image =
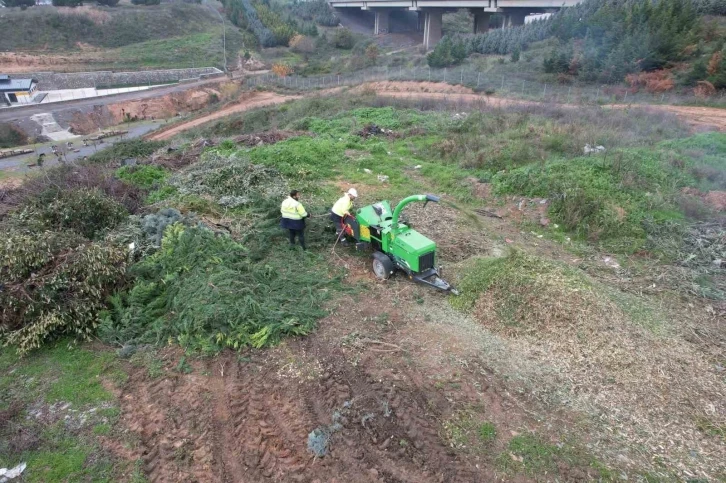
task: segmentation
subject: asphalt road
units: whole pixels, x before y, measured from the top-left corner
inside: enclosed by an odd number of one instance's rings
[[[5,108],[0,109],[0,122],[6,122],[19,119],[23,119],[36,114],[44,113],[80,107],[106,105],[124,101],[130,101],[142,99],[149,99],[176,92],[181,92],[208,84],[216,83],[225,78],[217,77],[188,83],[178,84],[150,89],[148,90],[111,95],[49,104],[39,104],[19,107]]]

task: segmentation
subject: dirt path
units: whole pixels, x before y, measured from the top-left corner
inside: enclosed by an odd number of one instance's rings
[[[243,97],[236,103],[228,106],[212,113],[201,116],[182,123],[176,124],[162,130],[158,131],[147,137],[148,140],[158,141],[169,139],[180,133],[214,120],[236,113],[265,106],[277,104],[300,98],[300,96],[285,96],[270,92],[253,92],[248,97]]]

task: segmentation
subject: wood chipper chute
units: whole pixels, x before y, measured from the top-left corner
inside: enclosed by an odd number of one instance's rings
[[[387,279],[398,270],[403,271],[410,279],[437,289],[458,295],[457,291],[447,282],[439,276],[440,270],[436,266],[437,258],[436,243],[399,220],[403,208],[411,202],[439,202],[439,197],[432,195],[413,195],[401,200],[392,211],[389,201],[383,201],[357,209],[355,218],[347,217],[344,221],[346,234],[356,240],[356,248],[361,249],[369,248],[373,250],[372,269],[378,279]]]

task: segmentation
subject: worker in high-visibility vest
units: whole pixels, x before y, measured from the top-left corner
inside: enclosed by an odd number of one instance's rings
[[[337,238],[343,244],[347,243],[346,237],[350,237],[357,238],[357,232],[358,226],[354,216],[351,213],[354,201],[358,196],[356,188],[350,188],[333,206],[330,213],[330,218],[333,222],[335,226]]]
[[[335,223],[336,227],[340,227],[344,218],[347,216],[352,216],[350,212],[353,206],[353,202],[358,196],[357,190],[354,188],[350,188],[341,198],[336,201],[331,210],[330,218]]]
[[[283,201],[281,207],[281,227],[289,231],[289,237],[290,245],[294,247],[296,236],[303,250],[306,250],[304,234],[305,224],[305,219],[310,216],[306,211],[304,207],[299,201],[299,190],[292,190],[288,198]]]

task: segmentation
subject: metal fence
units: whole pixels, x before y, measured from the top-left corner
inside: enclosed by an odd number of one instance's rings
[[[427,67],[406,68],[402,67],[377,67],[351,73],[322,75],[318,76],[301,76],[297,75],[281,76],[271,73],[250,76],[245,80],[247,87],[285,87],[298,90],[309,90],[358,85],[369,82],[384,81],[421,81],[440,82],[468,87],[483,94],[546,102],[581,104],[638,103],[659,104],[699,104],[717,107],[726,107],[726,99],[723,92],[707,98],[698,97],[691,92],[675,91],[663,93],[650,93],[615,85],[587,86],[556,84],[535,82],[502,75],[489,75],[469,67],[435,69]]]

